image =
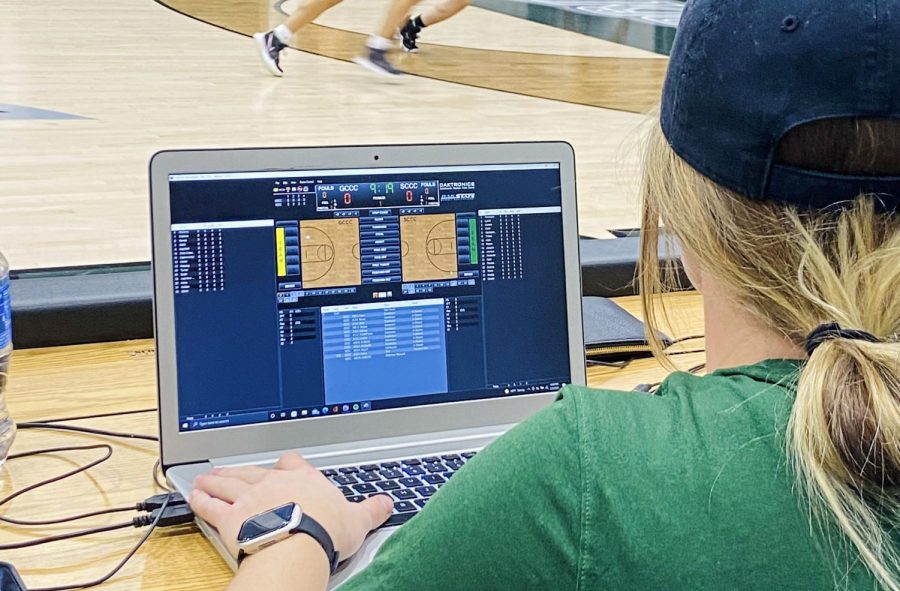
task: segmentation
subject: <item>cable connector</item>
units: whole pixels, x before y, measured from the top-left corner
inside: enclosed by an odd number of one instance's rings
[[[147,526],[151,524],[159,517],[157,527],[171,527],[191,523],[194,518],[194,514],[188,505],[183,503],[176,506],[167,506],[160,517],[160,509],[156,509],[146,515],[135,517],[133,521],[134,527],[138,528]]]
[[[187,502],[183,496],[179,493],[164,493],[152,496],[139,503],[136,504],[136,510],[141,511],[153,511],[161,507],[168,497],[169,498],[168,507],[171,508],[187,504]]]

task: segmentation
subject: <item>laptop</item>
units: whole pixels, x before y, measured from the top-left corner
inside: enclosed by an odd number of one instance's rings
[[[586,383],[583,339],[574,156],[568,143],[520,143],[162,151],[150,161],[150,178],[161,461],[168,482],[178,493],[189,494],[194,477],[217,466],[271,465],[288,449],[302,453],[354,502],[381,492],[395,497],[395,514],[332,579],[333,588],[366,565],[384,540],[416,514],[470,458],[504,432],[553,401],[562,385]],[[237,567],[213,528],[199,519],[198,525],[232,568]]]

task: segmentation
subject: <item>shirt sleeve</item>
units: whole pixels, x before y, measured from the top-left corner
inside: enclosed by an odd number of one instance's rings
[[[341,587],[342,591],[390,589],[394,591],[429,589],[575,589],[580,567],[583,505],[583,477],[577,397],[564,391],[555,403],[510,431],[474,457],[430,500],[426,507],[388,540],[368,567]]]

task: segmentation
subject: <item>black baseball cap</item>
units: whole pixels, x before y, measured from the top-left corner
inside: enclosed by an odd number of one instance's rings
[[[823,208],[854,199],[860,192],[877,194],[879,204],[888,210],[900,211],[900,177],[844,175],[785,166],[773,162],[779,142],[794,127],[817,120],[835,118],[900,118],[900,0],[688,0],[674,42],[662,96],[661,125],[665,136],[677,154],[706,177],[749,198],[786,202],[805,208]]]

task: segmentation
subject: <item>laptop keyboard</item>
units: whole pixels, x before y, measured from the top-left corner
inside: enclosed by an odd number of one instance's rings
[[[422,509],[433,494],[445,484],[476,452],[470,451],[436,456],[427,456],[402,460],[339,467],[320,470],[324,475],[339,488],[347,499],[353,502],[358,502],[377,494],[389,494],[394,499],[394,513],[381,527],[396,526],[406,522]]]

